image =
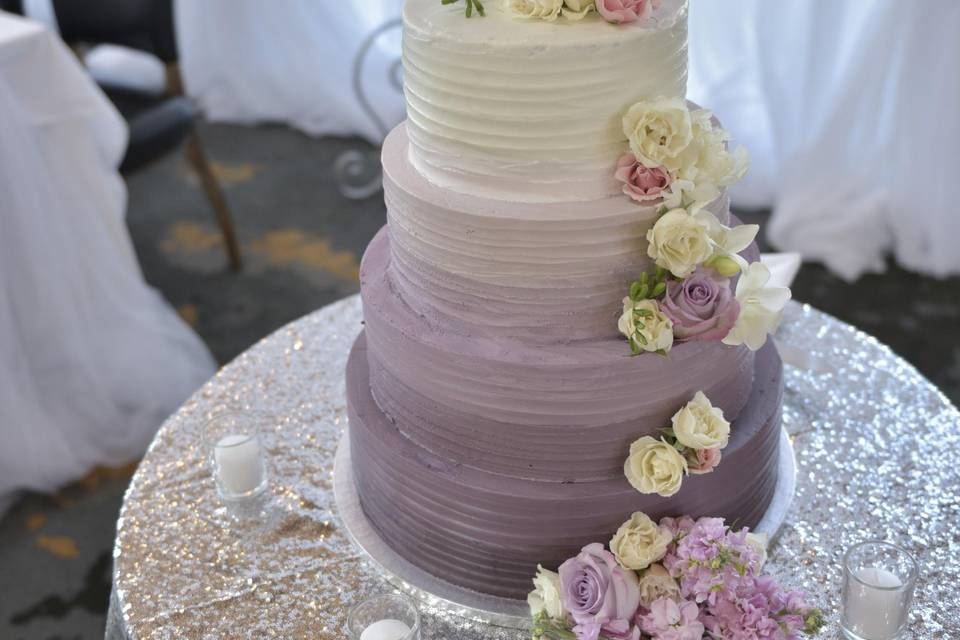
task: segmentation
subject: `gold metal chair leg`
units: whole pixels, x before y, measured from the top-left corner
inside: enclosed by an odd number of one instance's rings
[[[219,227],[221,231],[230,266],[233,271],[240,271],[242,267],[241,251],[227,201],[220,185],[210,165],[204,152],[198,135],[194,131],[188,139],[186,146],[187,157],[199,177],[215,215]]]

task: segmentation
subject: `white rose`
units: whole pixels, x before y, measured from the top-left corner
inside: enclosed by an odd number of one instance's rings
[[[643,512],[635,512],[628,521],[620,527],[610,542],[610,548],[620,565],[625,568],[637,571],[642,570],[659,561],[666,555],[668,545],[672,542],[672,532],[664,527],[660,527]]]
[[[564,8],[562,12],[563,17],[571,21],[578,21],[584,18],[590,11],[595,10],[595,0],[564,0]]]
[[[559,574],[545,569],[538,565],[538,572],[533,581],[535,588],[528,596],[528,603],[533,617],[544,610],[551,619],[562,619],[567,615],[562,603],[560,580]]]
[[[631,150],[640,162],[650,167],[663,167],[673,172],[681,166],[681,158],[694,137],[689,109],[682,98],[660,98],[655,100],[638,102],[631,107],[623,118],[623,131],[629,142]]]
[[[740,305],[740,313],[731,331],[723,340],[724,344],[735,346],[745,344],[751,351],[758,351],[765,343],[768,335],[775,333],[781,319],[784,307],[791,296],[790,289],[782,287],[766,287],[771,275],[769,269],[760,262],[756,262],[749,265],[742,274],[737,284],[736,298]]]
[[[647,232],[648,250],[649,257],[655,260],[657,265],[668,270],[677,278],[684,278],[691,274],[698,266],[708,260],[714,254],[714,247],[709,236],[706,224],[697,217],[689,214],[686,210],[677,208],[669,211],[657,220],[653,227]]]
[[[724,419],[722,410],[713,406],[707,397],[702,391],[698,391],[693,399],[677,412],[672,419],[674,433],[678,442],[684,446],[695,450],[712,449],[723,449],[728,445],[730,430],[730,423]]]
[[[629,456],[624,466],[624,472],[631,485],[640,492],[646,494],[656,493],[663,497],[670,497],[679,491],[683,478],[687,471],[687,462],[677,450],[663,439],[657,440],[649,436],[644,436],[631,445]]]
[[[672,321],[661,311],[658,303],[654,300],[647,299],[635,301],[626,296],[623,300],[623,312],[618,322],[618,329],[630,341],[631,347],[636,354],[642,351],[668,353],[672,347],[674,339]]]
[[[746,538],[746,543],[759,555],[759,563],[755,570],[758,572],[763,568],[768,556],[767,550],[769,539],[768,534],[757,534],[752,532],[748,532]]]
[[[548,21],[555,21],[559,16],[564,5],[564,0],[502,0],[502,5],[504,10],[519,17],[533,19],[540,19]]]
[[[643,606],[649,609],[651,604],[661,598],[667,598],[675,601],[680,599],[680,588],[676,581],[661,564],[653,564],[640,576],[639,581],[640,599]]]

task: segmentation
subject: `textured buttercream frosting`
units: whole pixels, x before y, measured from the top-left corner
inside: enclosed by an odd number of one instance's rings
[[[440,4],[439,0],[408,0],[405,7],[403,57],[410,140],[410,158],[416,168],[435,184],[456,191],[498,199],[529,202],[589,200],[618,192],[612,176],[617,158],[627,147],[620,121],[624,112],[640,98],[685,96],[687,73],[687,0],[666,0],[647,22],[618,26],[608,24],[594,13],[578,23],[523,20],[491,6],[485,18],[464,19],[462,6]]]
[[[756,383],[744,410],[733,424],[730,443],[723,453],[723,462],[711,475],[687,477],[679,493],[670,498],[640,494],[622,477],[591,481],[582,479],[574,441],[569,443],[571,457],[564,466],[568,478],[554,481],[523,480],[493,471],[480,470],[467,466],[461,458],[431,452],[405,436],[395,423],[381,411],[370,392],[368,342],[361,335],[349,360],[347,382],[351,445],[358,491],[365,514],[391,547],[410,562],[450,582],[483,592],[520,599],[528,592],[538,563],[554,568],[589,542],[606,542],[632,511],[643,511],[653,517],[682,514],[718,516],[745,526],[755,526],[765,511],[776,487],[782,380],[781,362],[771,344],[758,353]],[[530,463],[539,463],[541,455],[530,451]]]
[[[392,246],[392,277],[399,296],[417,312],[433,317],[439,314],[455,319],[479,333],[540,343],[617,336],[616,319],[630,282],[653,265],[647,254],[647,232],[658,218],[660,206],[641,206],[622,194],[585,201],[544,203],[520,203],[458,193],[439,187],[426,179],[407,161],[409,123],[398,126],[388,137],[383,148],[384,188]],[[725,195],[707,207],[725,224],[730,220],[729,202]]]

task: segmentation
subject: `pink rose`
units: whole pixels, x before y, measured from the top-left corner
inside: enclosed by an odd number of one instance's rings
[[[620,24],[633,22],[646,19],[651,15],[652,11],[660,6],[662,0],[596,0],[596,8],[603,18],[610,23]]]
[[[688,463],[688,470],[690,474],[699,475],[710,473],[719,465],[721,458],[721,449],[702,449],[698,450],[688,449],[685,455]]]
[[[668,172],[661,167],[649,168],[638,161],[634,154],[628,152],[619,159],[615,175],[616,179],[624,183],[623,192],[634,200],[640,202],[646,202],[660,199],[663,193],[670,185],[672,180]]]

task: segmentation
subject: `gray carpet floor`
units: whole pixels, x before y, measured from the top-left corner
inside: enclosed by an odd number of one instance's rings
[[[371,149],[356,140],[313,139],[281,127],[202,126],[202,136],[231,204],[247,262],[242,274],[228,273],[215,224],[199,185],[178,153],[131,177],[128,222],[145,276],[201,335],[222,364],[229,361],[260,338],[303,314],[357,291],[357,267],[365,245],[386,220],[381,195],[355,202],[339,194],[332,169],[335,158],[346,149]],[[94,640],[102,637],[110,583],[110,552],[117,513],[132,467],[98,470],[53,496],[26,495],[0,524],[0,637],[4,640]],[[894,348],[939,385],[955,402],[960,401],[960,279],[935,280],[916,276],[894,267],[884,276],[869,276],[850,286],[815,265],[805,265],[794,286],[795,297],[856,325]],[[763,223],[766,212],[738,212],[746,221]]]

